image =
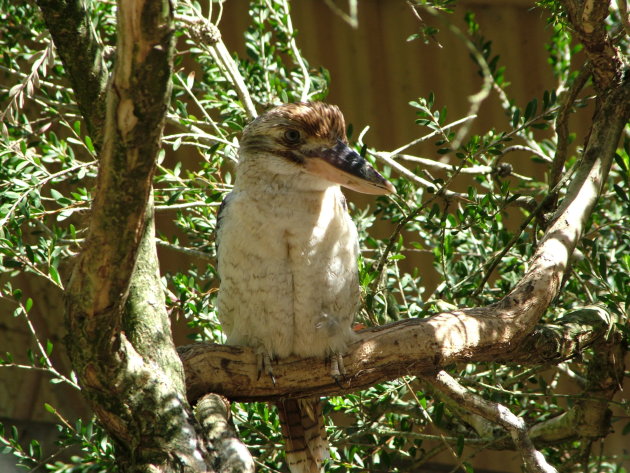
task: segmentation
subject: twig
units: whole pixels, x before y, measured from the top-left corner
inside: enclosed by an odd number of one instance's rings
[[[436,185],[429,181],[416,175],[405,167],[398,163],[390,157],[391,153],[381,152],[376,152],[369,150],[367,153],[379,159],[399,172],[406,177],[426,188],[435,189]],[[443,185],[435,195],[439,194],[446,199],[458,199],[467,202],[471,202],[467,194],[454,192],[449,190]]]
[[[475,59],[481,70],[483,78],[482,86],[478,92],[468,97],[470,105],[467,115],[475,117],[482,103],[490,94],[494,80],[492,74],[485,58],[465,34],[451,22],[445,20],[443,16],[434,8],[424,5],[424,9],[435,18],[442,22],[448,29],[453,34],[461,40]],[[458,149],[470,129],[472,122],[468,122],[457,131],[455,138],[451,144],[452,149]],[[411,5],[412,9],[415,10],[415,6]]]
[[[399,154],[395,157],[407,161],[421,164],[426,167],[441,171],[453,171],[457,167],[451,164],[444,163],[430,159],[406,154]],[[492,166],[479,165],[465,168],[461,168],[460,174],[491,174],[493,170]]]
[[[435,136],[441,132],[437,130],[418,138],[388,153],[391,156],[398,155],[407,149],[415,145],[425,141]],[[476,115],[469,115],[465,117],[457,120],[446,125],[442,127],[442,130],[447,130],[453,127],[474,119],[478,116]]]
[[[350,12],[349,15],[345,12],[334,3],[333,0],[324,0],[324,2],[330,9],[353,29],[358,29],[357,1],[358,0],[348,0]]]
[[[45,48],[40,53],[40,57],[34,61],[31,67],[31,71],[23,82],[13,87],[9,91],[10,102],[5,109],[0,115],[0,122],[5,122],[5,118],[8,114],[10,117],[10,121],[12,121],[11,112],[16,106],[22,109],[23,105],[23,93],[25,88],[28,96],[31,96],[35,87],[39,87],[39,71],[40,67],[44,66],[44,76],[46,64],[53,53],[54,49],[52,39],[49,38]]]
[[[555,123],[556,137],[557,135],[556,151],[551,165],[549,181],[549,187],[553,188],[557,183],[560,178],[567,157],[569,140],[568,119],[570,111],[577,98],[577,96],[584,86],[592,73],[588,62],[581,70],[579,74],[570,87],[563,95],[561,99],[561,105],[558,111]]]
[[[177,119],[177,115],[168,113],[167,118],[168,123],[177,126],[182,129],[187,131],[187,133],[182,133],[167,135],[164,139],[171,139],[179,137],[185,137],[189,136],[205,140],[213,144],[216,143],[220,143],[233,148],[237,147],[234,143],[224,138],[209,134],[192,123],[183,124]],[[204,122],[197,122],[200,123]]]
[[[556,469],[547,463],[544,457],[534,446],[529,436],[527,427],[523,419],[518,417],[503,405],[486,400],[479,396],[468,391],[445,371],[440,371],[434,376],[423,378],[437,389],[463,405],[466,409],[498,424],[509,432],[517,448],[521,454],[526,471],[540,473],[556,473]]]
[[[194,257],[200,259],[207,261],[214,261],[214,258],[209,254],[202,251],[180,246],[160,239],[156,239],[156,244],[163,247]]]
[[[300,100],[304,102],[308,101],[311,84],[311,78],[307,67],[297,46],[294,29],[292,23],[288,0],[282,0],[281,4],[285,18],[286,30],[287,28],[288,43],[295,61],[302,72],[304,79]],[[269,10],[279,21],[283,21],[282,18],[279,18],[277,12],[267,0],[267,3]]]
[[[223,41],[220,32],[216,26],[212,24],[194,8],[191,9],[197,14],[196,18],[181,15],[177,15],[176,19],[192,26],[187,33],[200,44],[208,48],[210,53],[215,60],[223,69],[226,73],[226,77],[232,82],[241,101],[245,112],[249,120],[253,120],[258,115],[244,80]]]
[[[38,334],[31,321],[25,306],[20,302],[18,302],[19,309],[17,309],[24,317],[29,332],[35,341],[37,348],[40,353],[44,366],[40,367],[33,365],[27,365],[16,363],[4,363],[0,364],[0,367],[13,367],[25,369],[45,371],[76,389],[81,389],[78,385],[70,379],[60,373],[54,366],[40,340]]]
[[[187,93],[191,98],[197,106],[206,119],[207,121],[218,135],[222,134],[221,130],[207,112],[204,107],[199,101],[187,84],[179,75],[180,74],[175,73],[174,76],[180,83]]]
[[[54,179],[82,168],[94,165],[96,161],[92,161],[88,162],[82,162],[73,166],[52,174],[49,174],[45,177],[39,180],[34,184],[25,189],[25,191],[11,206],[4,217],[0,221],[0,230],[8,222],[15,210],[26,197],[28,197],[29,193],[32,189],[43,187],[45,184]]]
[[[510,241],[506,245],[501,252],[492,259],[489,264],[484,265],[484,269],[486,269],[486,273],[483,278],[478,287],[473,294],[473,296],[479,295],[496,267],[505,255],[520,238],[521,233],[525,230],[531,221],[546,207],[548,203],[555,199],[557,193],[565,184],[574,173],[571,171],[566,173],[562,179],[541,201],[523,222]],[[472,277],[475,273],[458,284],[457,287]]]
[[[157,205],[153,208],[157,211],[164,211],[171,210],[188,208],[205,206],[210,207],[217,207],[221,205],[221,204],[217,202],[213,202],[209,203],[202,201],[196,201],[194,202],[189,202],[177,204],[163,205]]]
[[[462,174],[472,174],[476,175],[481,174],[492,174],[496,173],[503,177],[508,175],[512,175],[526,181],[531,181],[532,178],[515,173],[511,170],[511,165],[508,164],[500,165],[495,166],[479,165],[462,168],[459,172]],[[436,170],[443,171],[455,171],[457,166],[450,164],[437,161],[430,159],[404,154],[399,154],[395,157],[411,162],[415,162]],[[507,168],[507,172],[504,172],[503,168]],[[510,151],[514,151],[512,148]],[[530,148],[522,147],[528,149]]]
[[[243,104],[247,116],[250,121],[256,118],[258,114],[252,100],[243,78],[239,71],[237,66],[231,56],[221,38],[220,37],[216,44],[212,45],[211,48],[216,53],[215,58],[217,58],[227,71],[230,78]]]
[[[550,157],[538,150],[525,145],[513,145],[503,149],[503,155],[504,155],[510,152],[523,151],[531,153],[538,157],[544,161],[550,163],[553,161]]]
[[[398,238],[398,236],[406,224],[415,218],[419,213],[440,196],[445,197],[454,196],[457,194],[446,189],[457,175],[464,164],[463,161],[461,167],[455,170],[449,178],[440,188],[436,190],[434,195],[411,212],[399,222],[391,236],[385,249],[379,260],[377,267],[377,276],[371,284],[371,290],[375,293],[377,287],[380,282],[382,274],[386,261]],[[385,159],[391,163],[395,163],[395,167],[399,167],[403,169],[408,173],[424,182],[424,180],[419,178],[391,159],[387,158]],[[430,186],[435,188],[435,185],[425,181]],[[470,201],[466,195],[465,200]]]

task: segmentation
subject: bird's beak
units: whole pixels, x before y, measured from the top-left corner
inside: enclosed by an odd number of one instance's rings
[[[305,161],[306,171],[310,173],[358,192],[367,194],[380,195],[395,193],[395,188],[362,157],[343,142],[339,141],[335,146],[318,150],[310,155]]]

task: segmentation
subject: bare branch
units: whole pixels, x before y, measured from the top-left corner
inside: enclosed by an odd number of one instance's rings
[[[513,362],[529,365],[556,363],[575,356],[586,347],[601,340],[608,331],[608,325],[599,320],[590,319],[579,323],[571,319],[561,328],[541,327],[533,331],[517,344],[503,341],[497,343],[487,340],[480,346],[473,347],[473,334],[466,341],[464,330],[471,325],[461,312],[440,314],[428,319],[409,319],[382,326],[370,328],[359,332],[359,340],[351,345],[343,360],[350,376],[340,387],[330,376],[330,369],[322,360],[309,358],[303,359],[292,357],[280,360],[273,367],[277,385],[265,377],[258,379],[255,352],[249,348],[206,343],[183,346],[178,349],[186,371],[188,396],[192,403],[207,392],[219,392],[233,400],[250,401],[273,400],[288,397],[335,395],[351,392],[406,375],[435,372],[441,366],[456,362],[484,361]],[[489,309],[478,309],[478,326],[488,330],[492,324],[499,330],[510,331],[501,325],[510,321],[494,322],[501,319],[502,311]],[[458,333],[452,334],[448,332],[454,325]],[[443,321],[450,322],[447,326],[442,326]],[[507,336],[503,333],[499,333],[502,339]]]
[[[557,138],[556,152],[551,167],[549,181],[549,185],[551,189],[556,186],[560,179],[567,156],[569,140],[568,120],[570,112],[577,98],[577,96],[584,86],[591,74],[590,66],[586,65],[580,72],[578,76],[571,85],[571,86],[560,98],[561,105],[555,123],[555,127]]]
[[[449,397],[460,403],[462,407],[500,425],[510,433],[515,445],[521,454],[526,471],[534,473],[553,473],[558,471],[547,463],[543,455],[536,450],[528,434],[527,427],[523,419],[518,417],[503,405],[488,401],[475,394],[468,391],[445,371],[441,371],[430,377],[425,377],[425,380]]]
[[[205,432],[205,437],[208,443],[207,447],[213,464],[217,464],[221,467],[216,473],[251,473],[255,471],[253,458],[247,448],[240,440],[231,422],[230,405],[228,400],[216,394],[207,394],[200,399],[195,407],[194,413]]]

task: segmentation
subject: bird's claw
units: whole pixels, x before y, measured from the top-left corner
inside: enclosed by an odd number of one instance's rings
[[[339,353],[333,353],[331,357],[331,369],[330,373],[332,377],[335,381],[338,386],[341,387],[340,381],[346,379],[347,372],[345,368],[343,360],[343,356]]]
[[[264,352],[265,353],[257,353],[257,380],[260,380],[261,376],[262,376],[263,372],[270,377],[274,386],[276,385],[276,381],[273,373],[272,366],[272,359],[268,353]]]

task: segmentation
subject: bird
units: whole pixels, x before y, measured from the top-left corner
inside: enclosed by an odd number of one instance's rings
[[[361,303],[357,261],[359,250],[357,229],[349,214],[341,186],[366,194],[385,195],[395,192],[394,186],[348,145],[344,116],[338,107],[324,102],[315,101],[283,104],[260,115],[245,127],[240,140],[235,182],[232,190],[224,199],[218,212],[216,234],[219,286],[217,311],[228,345],[242,345],[252,347],[258,359],[258,372],[273,375],[270,361],[292,355],[331,360],[331,375],[336,377],[345,372],[342,355],[356,336],[351,326]],[[277,403],[288,465],[292,473],[314,473],[322,471],[322,464],[329,455],[320,398],[284,399]]]

